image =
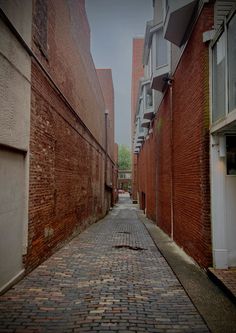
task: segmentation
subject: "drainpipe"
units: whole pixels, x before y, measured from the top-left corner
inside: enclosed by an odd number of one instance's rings
[[[105,203],[106,201],[107,184],[107,173],[108,157],[108,110],[105,110],[105,162],[104,179],[105,195]],[[108,208],[109,207],[106,207],[106,211]]]
[[[168,83],[170,91],[170,116],[171,126],[170,135],[171,153],[171,238],[173,241],[174,237],[174,174],[173,155],[174,151],[173,146],[173,97],[172,84],[173,80],[169,78]]]

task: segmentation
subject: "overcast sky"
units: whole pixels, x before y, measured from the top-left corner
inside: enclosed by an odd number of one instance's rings
[[[145,32],[146,21],[152,19],[152,0],[86,0],[86,9],[91,31],[91,49],[96,68],[112,68],[113,81],[115,96],[115,139],[118,144],[122,144],[131,145],[131,126],[130,122],[131,96],[131,80],[132,44],[133,37],[143,37]]]

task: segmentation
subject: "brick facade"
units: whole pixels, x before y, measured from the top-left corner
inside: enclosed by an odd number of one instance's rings
[[[173,93],[173,157],[174,179],[174,239],[180,245],[203,266],[208,267],[211,263],[211,243],[210,210],[209,155],[209,52],[208,45],[202,42],[202,33],[209,30],[213,27],[213,9],[211,5],[206,5],[197,23],[174,76]],[[188,83],[190,78],[191,84]]]
[[[107,152],[108,156],[106,164],[107,171],[106,174],[106,188],[108,192],[107,195],[109,196],[111,205],[114,205],[116,201],[115,197],[114,188],[116,184],[117,171],[116,169],[115,154],[114,149],[115,151],[114,132],[114,92],[112,74],[112,70],[108,68],[104,69],[96,69],[103,96],[106,110],[104,110],[104,116],[106,114],[107,130],[106,128],[107,134],[107,138],[105,138],[107,141]]]
[[[132,67],[132,73],[131,96],[131,126],[132,136],[134,132],[134,122],[136,113],[137,101],[139,85],[139,80],[144,74],[144,70],[142,62],[143,51],[144,43],[144,39],[142,38],[134,38],[133,40]],[[137,156],[133,154],[132,155],[132,197],[135,202],[137,199],[137,176],[138,178],[137,171]]]
[[[111,204],[110,194],[105,190],[105,169],[106,165],[105,136],[105,120],[104,116],[105,104],[100,85],[90,52],[90,33],[85,11],[85,5],[83,0],[68,2],[60,0],[56,3],[52,0],[47,1],[47,7],[44,6],[45,1],[34,2],[34,10],[37,4],[43,6],[43,15],[47,15],[47,34],[43,33],[44,39],[47,35],[47,49],[40,44],[38,32],[40,21],[33,21],[33,50],[51,77],[52,82],[36,62],[32,61],[31,85],[32,83],[31,102],[30,166],[30,176],[28,250],[25,259],[27,270],[31,270],[46,258],[68,239],[105,215]],[[113,148],[109,149],[107,168],[113,170]],[[114,129],[109,134],[114,143]]]
[[[138,160],[139,195],[141,196],[141,206],[146,209],[147,216],[155,221],[168,235],[173,236],[174,241],[181,247],[203,267],[207,267],[212,263],[211,242],[210,199],[209,164],[209,53],[208,44],[204,44],[202,40],[202,33],[212,29],[213,24],[213,4],[206,4],[203,9],[196,23],[173,77],[172,88],[168,87],[151,126],[153,132],[148,140],[144,141]]]

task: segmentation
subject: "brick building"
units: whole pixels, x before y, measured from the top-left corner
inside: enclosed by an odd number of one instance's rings
[[[235,1],[165,1],[155,0],[153,21],[147,23],[143,55],[144,75],[140,82],[136,119],[136,136],[134,140],[134,152],[137,156],[138,182],[138,194],[140,205],[145,211],[148,217],[152,219],[181,247],[203,267],[214,266],[220,268],[236,265],[235,218],[236,214],[234,202],[236,197],[234,169],[235,165],[235,90],[235,71],[232,64],[236,62],[235,41],[236,30],[235,21]],[[142,142],[137,139],[142,136]]]
[[[117,200],[116,196],[117,190],[117,181],[118,175],[117,171],[118,155],[118,151],[117,153],[118,147],[114,141],[114,91],[113,84],[112,73],[111,69],[108,68],[104,69],[96,69],[97,73],[104,98],[104,101],[106,109],[105,118],[106,116],[105,123],[106,128],[105,133],[107,145],[106,147],[107,153],[106,170],[106,190],[107,190],[110,202],[109,206],[111,205],[113,206]],[[110,161],[107,160],[110,159]]]
[[[0,156],[1,160],[0,175],[1,186],[0,197],[0,290],[4,289],[13,281],[26,272],[31,270],[48,257],[67,240],[90,224],[104,216],[111,206],[112,181],[114,168],[114,101],[111,71],[106,72],[111,90],[104,92],[103,79],[99,81],[90,52],[90,31],[86,15],[84,0],[66,1],[38,0],[8,1],[0,0],[0,7],[0,83],[1,87],[0,98],[2,107],[0,115]]]
[[[144,43],[144,38],[134,38],[132,48],[132,70],[131,93],[131,118],[132,148],[133,151],[134,147],[134,141],[136,126],[135,128],[136,118],[136,110],[138,94],[139,86],[139,80],[144,74],[142,59]],[[134,154],[132,154],[132,199],[135,204],[137,201],[137,156]]]
[[[114,164],[113,181],[113,205],[118,202],[118,145],[116,142],[114,145],[114,160],[115,166]]]
[[[118,170],[118,189],[123,191],[127,191],[131,192],[132,186],[132,170]]]

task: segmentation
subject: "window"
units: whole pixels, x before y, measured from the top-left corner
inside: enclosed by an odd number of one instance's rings
[[[217,42],[214,47],[213,52],[213,108],[212,121],[214,122],[218,120],[223,117],[224,117],[225,113],[225,63],[226,59],[225,48],[225,34],[223,34]]]
[[[155,66],[156,70],[157,69],[168,64],[168,60],[167,43],[163,36],[163,28],[161,28],[155,32],[153,37],[155,42],[154,41],[155,52],[153,52],[153,58],[154,56],[153,62]]]
[[[153,29],[152,46],[152,56],[153,70],[151,84],[151,88],[160,91],[164,91],[167,85],[166,84],[167,80],[165,79],[168,77],[170,69],[169,62],[170,64],[170,50],[169,43],[165,38],[164,40],[163,31],[163,25],[161,24],[157,26],[156,25]]]
[[[218,39],[214,44],[212,48],[213,62],[213,74],[212,81],[213,93],[212,97],[213,101],[212,120],[213,123],[226,117],[228,113],[236,110],[236,42],[236,15],[235,13],[229,22],[225,23],[223,32]]]
[[[227,175],[236,175],[236,136],[226,136],[226,143],[227,169]]]
[[[146,99],[145,97],[146,101],[146,108],[148,108],[148,109],[153,107],[153,98],[152,89],[151,89],[147,87],[146,86],[145,92],[146,90]]]
[[[151,78],[152,72],[152,52],[150,47],[149,53],[148,68],[148,78]]]
[[[229,78],[229,112],[230,112],[236,109],[236,15],[234,15],[234,16],[229,23],[228,28],[228,58]]]

